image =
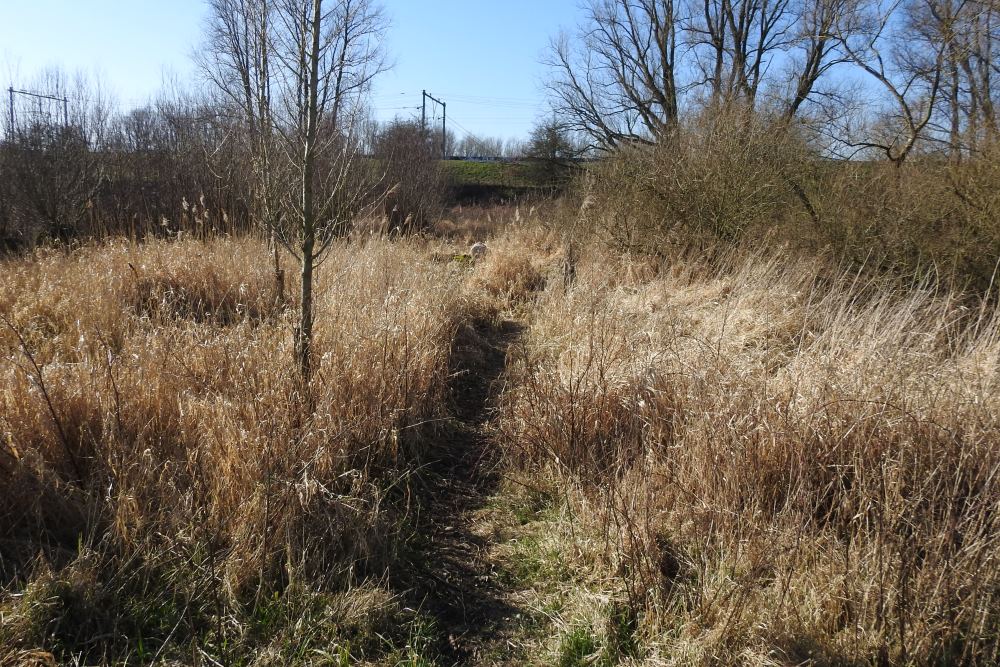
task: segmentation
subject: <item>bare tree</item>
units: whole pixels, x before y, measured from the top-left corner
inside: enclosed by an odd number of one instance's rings
[[[997,121],[993,103],[992,74],[998,65],[993,45],[995,26],[995,3],[972,0],[940,0],[934,3],[915,3],[908,8],[908,26],[924,43],[941,45],[944,50],[941,90],[938,98],[939,109],[929,125],[933,139],[946,144],[949,155],[957,162],[964,155],[977,150],[984,139],[988,142],[996,135]]]
[[[847,58],[878,83],[888,95],[892,110],[886,117],[881,135],[848,142],[858,148],[871,148],[882,152],[892,162],[899,166],[905,161],[930,124],[941,90],[948,41],[928,30],[920,18],[923,11],[937,16],[941,10],[940,0],[916,0],[906,6],[899,0],[884,8],[877,2],[867,4],[861,1],[843,14],[833,33]],[[897,22],[903,22],[906,31],[891,30]]]
[[[532,130],[526,146],[526,156],[533,159],[535,169],[540,181],[555,185],[566,181],[578,167],[576,160],[586,152],[586,145],[579,141],[556,119],[539,121]]]
[[[359,157],[365,117],[363,102],[374,78],[387,67],[379,44],[387,24],[380,8],[371,0],[212,0],[209,49],[201,64],[209,79],[243,116],[247,129],[261,220],[299,261],[301,277],[300,314],[296,335],[296,355],[304,379],[311,377],[314,273],[331,241],[348,230],[355,218],[374,196],[373,180],[366,177]]]
[[[1000,73],[1000,54],[996,49],[997,35],[999,27],[997,14],[1000,4],[993,0],[978,0],[972,3],[974,9],[968,12],[969,16],[966,35],[967,42],[966,57],[961,60],[961,66],[968,82],[969,96],[967,109],[969,145],[974,151],[979,145],[982,137],[992,140],[997,136],[998,124],[992,85],[993,75]]]
[[[802,106],[816,94],[819,82],[832,67],[844,61],[830,32],[848,0],[611,0],[592,0],[576,40],[564,35],[552,43],[548,62],[555,73],[548,84],[553,110],[571,131],[585,133],[598,146],[610,149],[629,142],[654,143],[678,130],[682,112],[693,105],[705,105],[720,110],[739,108],[754,112],[761,106],[779,109],[789,122],[798,115]]]
[[[695,48],[695,63],[702,77],[697,83],[708,83],[712,103],[717,106],[738,105],[750,109],[754,109],[772,58],[775,53],[789,50],[796,38],[795,30],[798,7],[790,0],[699,0],[692,9],[692,20],[687,22],[685,32],[688,40]]]
[[[677,64],[677,18],[674,0],[591,0],[578,44],[564,34],[552,42],[548,62],[555,72],[548,84],[554,112],[563,119],[569,129],[589,136],[596,145],[612,147],[631,142],[649,143],[673,130],[678,120],[679,98],[675,71]]]
[[[792,88],[786,99],[783,112],[787,121],[796,117],[803,105],[819,92],[817,88],[824,76],[834,67],[848,61],[837,49],[838,43],[831,33],[847,8],[847,0],[803,0],[800,5],[792,44],[792,75],[789,79]],[[822,91],[825,96],[831,95],[828,91]]]
[[[478,136],[469,134],[465,136],[455,144],[455,154],[461,157],[498,157],[504,155],[505,145],[503,138]]]
[[[281,190],[287,186],[277,152],[272,70],[277,19],[276,0],[210,0],[210,20],[208,28],[209,49],[201,53],[197,58],[206,77],[221,95],[223,104],[235,108],[245,131],[230,139],[243,146],[243,155],[250,178],[254,216],[257,224],[271,231],[277,299],[282,297],[284,286],[284,274],[280,264],[278,231],[281,224],[282,202]]]

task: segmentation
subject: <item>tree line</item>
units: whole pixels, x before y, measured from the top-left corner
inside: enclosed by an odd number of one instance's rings
[[[674,134],[689,117],[706,109],[764,112],[809,130],[811,141],[829,157],[883,159],[899,164],[915,153],[944,155],[956,160],[974,154],[997,136],[995,77],[1000,73],[998,5],[995,0],[591,0],[578,31],[554,38],[548,58],[553,74],[548,83],[554,109],[569,128],[586,136],[596,146],[611,148],[634,142],[650,143]]]
[[[733,243],[778,242],[833,254],[852,267],[927,283],[946,283],[981,294],[995,290],[1000,243],[1000,156],[995,78],[1000,72],[998,5],[996,0],[589,0],[577,30],[553,38],[548,54],[550,103],[560,126],[608,158],[588,174],[586,225],[624,249],[657,254],[674,245],[693,243],[706,250]]]

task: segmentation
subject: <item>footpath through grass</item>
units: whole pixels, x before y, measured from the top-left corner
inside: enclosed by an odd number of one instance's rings
[[[1000,447],[1000,317],[994,304],[873,275],[854,276],[812,257],[732,249],[655,260],[594,245],[569,253],[559,230],[516,223],[490,237],[487,257],[473,262],[445,240],[367,240],[335,248],[320,282],[316,382],[304,389],[291,363],[292,300],[276,298],[266,246],[250,239],[108,244],[5,261],[1,284],[0,469],[0,664],[389,665],[996,664],[1000,653]]]

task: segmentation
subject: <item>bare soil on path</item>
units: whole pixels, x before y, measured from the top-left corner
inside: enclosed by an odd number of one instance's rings
[[[497,322],[479,322],[467,325],[459,332],[452,349],[450,374],[454,420],[448,436],[422,476],[426,481],[415,542],[417,558],[412,558],[413,570],[401,575],[409,584],[408,597],[434,620],[436,634],[440,637],[438,652],[442,665],[487,665],[520,664],[514,640],[522,610],[511,604],[501,566],[490,557],[496,538],[488,522],[482,521],[482,514],[497,493],[502,479],[502,457],[491,421],[495,413],[495,401],[503,386],[509,348],[518,341],[524,327],[513,320]]]

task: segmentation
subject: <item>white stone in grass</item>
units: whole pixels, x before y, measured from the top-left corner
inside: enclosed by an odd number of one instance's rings
[[[476,242],[471,246],[470,250],[470,254],[474,260],[478,260],[485,256],[488,250],[487,245],[483,242]]]

